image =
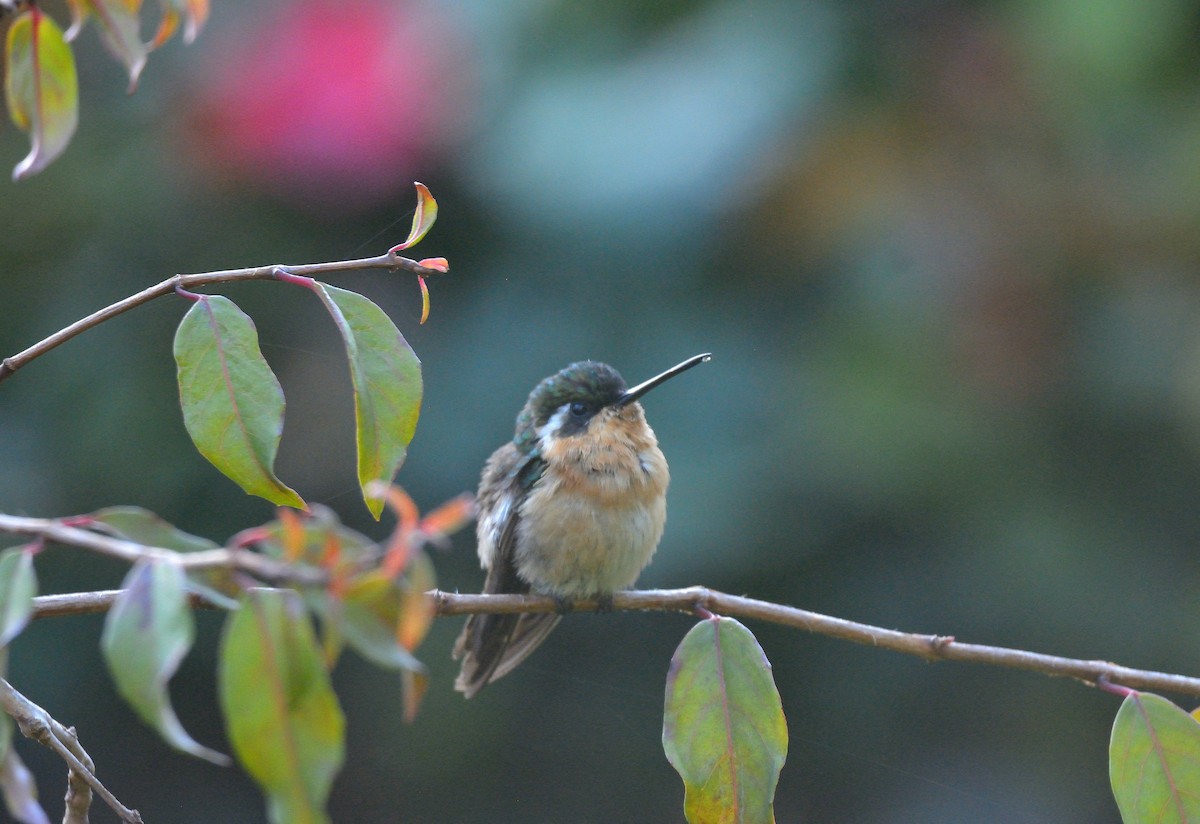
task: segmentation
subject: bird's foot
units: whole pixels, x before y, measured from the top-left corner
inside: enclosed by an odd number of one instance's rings
[[[595,599],[597,604],[596,608],[596,612],[601,614],[612,613],[614,606],[614,599],[612,593],[597,595]]]
[[[574,599],[564,596],[554,596],[557,614],[562,615],[568,614],[574,611]]]

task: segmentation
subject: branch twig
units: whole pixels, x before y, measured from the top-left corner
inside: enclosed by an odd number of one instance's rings
[[[6,680],[0,678],[0,708],[14,719],[23,735],[54,751],[67,763],[69,770],[65,822],[87,822],[92,792],[98,795],[126,824],[143,824],[139,813],[122,805],[94,774],[94,764],[79,742],[73,730],[62,725],[47,712],[18,691]]]
[[[246,572],[266,580],[312,585],[327,583],[327,573],[314,568],[275,560],[249,550],[225,548],[182,553],[166,548],[150,546],[101,534],[85,528],[70,525],[60,520],[14,516],[0,513],[0,533],[23,535],[64,544],[76,546],[132,563],[145,558],[170,557],[185,569],[230,568]]]
[[[0,360],[0,383],[31,361],[76,336],[120,314],[154,299],[173,293],[177,287],[190,289],[214,284],[241,281],[281,279],[280,273],[285,272],[291,275],[308,276],[375,269],[402,270],[424,277],[444,274],[441,270],[428,268],[410,259],[390,252],[375,257],[322,263],[289,266],[271,265],[194,274],[178,274],[144,290],[114,303],[75,322],[39,342],[16,354]]]

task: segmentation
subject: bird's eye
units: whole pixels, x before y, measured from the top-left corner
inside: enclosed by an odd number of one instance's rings
[[[569,410],[571,415],[578,418],[585,416],[588,412],[588,408],[586,404],[579,401],[571,402]]]

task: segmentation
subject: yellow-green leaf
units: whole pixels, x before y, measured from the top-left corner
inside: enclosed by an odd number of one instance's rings
[[[139,76],[146,63],[147,49],[140,36],[140,16],[141,0],[67,0],[72,9],[73,23],[66,35],[68,40],[73,40],[89,17],[94,18],[100,31],[101,38],[109,52],[126,67],[130,82],[128,90],[132,92],[136,87]]]
[[[59,26],[35,5],[12,20],[6,41],[6,96],[9,112],[13,122],[30,136],[31,152],[14,168],[13,179],[18,180],[40,172],[64,151],[75,131],[78,114],[78,88],[74,58]]]
[[[103,654],[118,691],[143,720],[157,731],[167,743],[179,750],[219,765],[229,765],[229,757],[198,744],[184,729],[170,704],[168,682],[194,641],[194,621],[186,601],[184,573],[178,564],[168,559],[140,560],[125,577],[121,593],[107,615],[101,642]]]
[[[1159,824],[1200,822],[1200,723],[1179,707],[1158,695],[1131,691],[1124,700],[1114,722],[1109,751],[1110,781],[1124,824],[1148,822]]]
[[[32,553],[19,548],[13,548],[0,553],[0,647],[6,647],[25,627],[29,621],[37,588],[37,583],[32,563]]]
[[[417,182],[415,186],[417,190],[418,198],[417,206],[414,213],[409,235],[405,241],[389,250],[393,252],[407,249],[419,242],[428,232],[435,223],[437,215],[437,203],[429,190],[424,184]]]
[[[200,295],[185,316],[176,333],[174,345],[182,410],[187,431],[201,454],[249,494],[260,496],[278,505],[306,507],[297,493],[277,479],[273,466],[283,428],[284,398],[280,384],[262,355],[253,322],[233,302],[221,296]]]
[[[240,763],[266,793],[269,818],[275,824],[318,824],[329,820],[324,809],[333,781],[343,762],[345,721],[330,682],[313,629],[298,595],[290,590],[254,589],[247,591],[240,609],[228,618],[221,647],[218,678],[219,694],[230,740]]]
[[[317,282],[314,289],[332,316],[345,344],[354,388],[359,483],[369,510],[378,521],[384,505],[384,497],[372,486],[377,481],[390,484],[406,457],[407,448],[415,432],[422,396],[422,382],[420,362],[406,340],[383,310],[362,295]]]
[[[753,635],[742,624],[728,617],[701,621],[686,635],[672,658],[666,686],[663,743],[667,758],[683,779],[685,787],[685,814],[690,824],[764,824],[774,821],[773,800],[776,786],[787,752],[787,727],[769,662]]]

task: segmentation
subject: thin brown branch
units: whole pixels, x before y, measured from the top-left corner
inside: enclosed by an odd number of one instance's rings
[[[64,822],[87,822],[91,798],[93,792],[115,811],[121,820],[130,824],[143,824],[139,813],[122,805],[94,774],[94,764],[79,742],[74,730],[63,726],[46,711],[19,692],[6,680],[0,678],[0,709],[13,718],[23,735],[52,750],[67,763],[69,769],[66,814]]]
[[[244,549],[224,548],[183,553],[167,548],[149,546],[99,533],[82,527],[69,525],[60,520],[14,516],[0,513],[0,533],[21,535],[83,548],[131,563],[148,558],[170,558],[186,569],[229,568],[245,572],[264,580],[303,584],[318,585],[327,582],[327,574],[315,568],[278,561]]]
[[[31,619],[35,619],[104,613],[108,611],[124,590],[104,590],[96,591],[56,594],[37,596],[33,600]],[[194,608],[214,608],[219,606],[198,593],[188,593],[188,603]]]
[[[192,289],[220,283],[278,279],[281,272],[298,276],[314,277],[319,275],[376,269],[401,270],[423,277],[445,274],[441,270],[425,267],[413,260],[390,252],[369,258],[290,266],[271,265],[193,274],[178,274],[133,295],[128,296],[73,323],[22,351],[0,361],[0,383],[31,361],[80,334],[114,317],[157,298],[173,293],[177,287]]]
[[[88,779],[88,775],[93,775],[95,767],[92,760],[82,748],[72,727],[65,730],[76,745],[68,750],[74,755],[83,769],[69,768],[66,794],[64,798],[64,824],[89,824],[89,812],[93,796],[92,787]],[[55,733],[59,742],[65,742]]]
[[[1034,671],[1048,676],[1073,678],[1093,686],[1102,679],[1138,690],[1157,690],[1200,697],[1200,678],[1126,667],[1108,661],[1075,659],[1009,648],[957,642],[953,636],[915,634],[864,624],[779,604],[723,593],[697,586],[684,589],[618,592],[613,596],[612,609],[674,611],[693,614],[699,609],[723,616],[750,619],[783,625],[835,638],[920,657],[927,661],[961,661]],[[483,613],[554,612],[560,607],[554,598],[539,596],[458,594],[436,591],[432,592],[437,616]],[[576,601],[572,607],[577,611],[595,611],[600,605],[595,601]]]

